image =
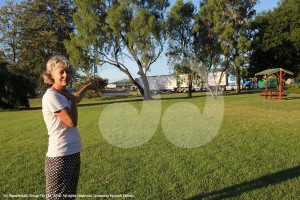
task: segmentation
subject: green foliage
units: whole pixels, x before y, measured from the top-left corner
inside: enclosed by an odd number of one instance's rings
[[[249,58],[249,54],[251,50],[251,35],[248,29],[249,22],[251,22],[255,14],[254,5],[258,2],[255,0],[247,1],[237,0],[239,1],[227,0],[222,0],[217,3],[213,0],[208,0],[201,8],[199,14],[203,24],[207,27],[209,31],[214,33],[213,35],[218,38],[217,42],[219,43],[221,56],[224,60],[222,65],[225,65],[225,69],[228,67],[232,68],[232,70],[236,72],[237,82],[236,80],[237,88],[237,93],[239,93],[240,76],[241,68],[246,65]]]
[[[208,75],[209,71],[215,71],[216,69],[221,67],[223,69],[227,64],[223,62],[223,58],[222,54],[221,45],[218,38],[219,34],[214,31],[215,27],[213,21],[213,16],[214,10],[209,8],[211,5],[206,3],[208,1],[203,1],[200,5],[200,9],[195,18],[195,24],[193,28],[192,33],[194,36],[194,50],[196,58],[196,62],[199,63],[198,70],[197,68],[197,73],[200,75],[203,82],[206,82]]]
[[[181,0],[177,0],[170,10],[167,14],[167,28],[168,46],[168,50],[166,55],[168,56],[169,62],[173,67],[178,65],[176,64],[185,65],[185,67],[190,67],[182,63],[191,58],[193,54],[192,50],[193,40],[192,30],[194,25],[194,19],[195,6],[190,2],[185,3]]]
[[[21,26],[20,19],[17,17],[19,16],[22,9],[19,5],[15,5],[12,1],[8,1],[7,4],[0,8],[0,37],[1,47],[0,45],[1,50],[5,52],[6,56],[6,59],[11,62],[16,62],[18,51],[18,45],[21,40],[19,36],[21,35],[20,30]]]
[[[300,94],[300,83],[296,84],[290,84],[288,87],[288,92],[292,94]]]
[[[76,78],[78,79],[77,80],[75,84],[75,90],[78,91],[85,85],[91,82],[95,82],[97,85],[97,89],[90,91],[90,90],[86,92],[85,96],[88,98],[100,97],[105,89],[106,85],[108,84],[108,80],[106,79],[102,79],[101,77],[95,76],[80,76]]]
[[[150,70],[150,66],[157,60],[162,51],[164,38],[164,10],[169,6],[169,1],[154,1],[150,0],[140,1],[131,0],[127,1],[114,1],[106,0],[100,1],[78,0],[74,0],[74,4],[77,6],[77,10],[73,17],[77,32],[71,38],[70,42],[65,42],[70,58],[71,62],[75,67],[89,69],[93,66],[98,67],[107,64],[114,66],[126,74],[129,78],[139,89],[146,99],[150,97],[148,83],[146,77],[146,73]],[[143,81],[144,89],[135,81],[128,69],[123,62],[124,57],[129,57],[134,60],[138,69],[139,73]]]
[[[274,10],[274,11],[265,12],[255,18],[255,20],[251,27],[256,33],[254,37],[253,50],[251,62],[252,69],[251,67],[252,75],[260,71],[270,68],[283,68],[294,72],[295,76],[300,73],[300,38],[299,40],[300,28],[299,20],[300,18],[300,4],[299,0],[282,0]]]
[[[71,0],[64,1],[56,0],[33,0],[31,1],[24,1],[19,4],[15,4],[11,1],[5,6],[0,9],[0,26],[1,44],[0,48],[5,52],[8,63],[8,68],[21,74],[29,79],[35,85],[36,89],[44,87],[41,77],[42,72],[45,70],[45,63],[52,55],[66,55],[66,50],[62,41],[71,39],[69,35],[73,32],[73,25],[72,16],[74,11],[74,7],[72,7]]]
[[[193,47],[194,38],[192,32],[195,20],[194,21],[194,16],[196,8],[191,1],[184,4],[182,0],[177,0],[170,10],[167,14],[167,27],[168,49],[166,54],[168,57],[168,62],[172,69],[173,68],[177,75],[182,74],[187,74],[188,78],[189,88],[188,97],[192,98],[192,80],[195,74],[194,67],[191,62],[194,58]]]
[[[29,80],[20,75],[14,74],[7,69],[7,63],[3,62],[0,62],[0,108],[9,109],[21,107],[29,108],[30,107],[28,99],[30,95],[34,95],[34,90],[31,85]]]

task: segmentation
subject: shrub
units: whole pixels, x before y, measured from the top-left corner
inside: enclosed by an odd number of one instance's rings
[[[75,83],[75,87],[76,91],[78,91],[85,85],[91,82],[96,82],[98,86],[99,87],[95,90],[91,91],[92,90],[87,91],[85,96],[88,98],[99,97],[100,97],[105,89],[106,85],[108,84],[108,80],[97,76],[88,76],[90,77],[85,76],[81,76],[77,78],[77,83]]]
[[[300,83],[296,84],[292,84],[288,86],[288,92],[292,94],[300,94]]]
[[[34,95],[34,90],[32,86],[32,85],[28,79],[20,75],[14,74],[7,69],[7,63],[3,62],[0,62],[0,108],[9,109],[13,109],[22,106],[26,108],[30,108],[29,101],[28,99],[29,95]]]

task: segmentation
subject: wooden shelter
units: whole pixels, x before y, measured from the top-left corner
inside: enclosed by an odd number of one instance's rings
[[[266,80],[266,84],[265,89],[263,96],[265,96],[265,99],[267,99],[269,95],[271,99],[271,101],[273,96],[276,98],[278,96],[277,91],[279,94],[279,98],[281,101],[283,94],[282,95],[283,89],[283,77],[287,74],[293,75],[293,73],[287,70],[280,68],[274,68],[276,69],[271,69],[265,70],[261,72],[255,74],[255,76],[262,75],[264,75]],[[274,91],[269,91],[268,88],[268,77],[273,74],[275,74],[278,78],[279,76],[279,88],[278,92],[277,89],[273,95],[273,92]]]

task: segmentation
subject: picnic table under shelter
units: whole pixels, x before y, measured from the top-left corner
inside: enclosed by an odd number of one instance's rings
[[[263,94],[261,94],[261,96],[265,96],[266,101],[268,98],[269,95],[270,97],[271,101],[273,96],[276,99],[278,95],[280,100],[281,100],[283,95],[283,77],[287,74],[293,75],[293,72],[291,72],[282,68],[276,68],[274,69],[268,69],[255,74],[255,76],[263,75],[264,76],[266,81],[265,90]],[[278,90],[274,91],[272,90],[268,90],[268,77],[273,74],[275,74],[278,78],[279,76],[279,86]]]

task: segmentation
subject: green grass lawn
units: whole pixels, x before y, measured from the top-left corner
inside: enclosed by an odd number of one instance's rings
[[[81,172],[78,189],[78,195],[118,195],[123,194],[132,195],[136,199],[281,199],[299,199],[300,185],[300,95],[289,96],[281,101],[267,101],[255,94],[232,95],[224,95],[224,117],[219,132],[210,142],[203,146],[196,148],[183,148],[175,145],[166,138],[163,131],[162,120],[160,120],[156,131],[148,141],[138,146],[131,148],[120,148],[108,142],[99,129],[99,119],[103,110],[116,102],[128,102],[140,111],[142,104],[141,97],[118,98],[106,97],[95,99],[84,99],[78,107],[79,115],[79,123],[78,127],[81,134],[83,144]],[[35,195],[44,194],[45,187],[44,178],[44,161],[48,140],[47,131],[41,114],[41,99],[32,99],[31,104],[32,110],[8,111],[0,111],[1,157],[1,175],[0,186],[2,199],[7,195]],[[205,108],[205,93],[196,93],[192,99],[187,99],[185,94],[170,94],[161,96],[161,118],[169,107],[177,103],[191,102],[201,111]],[[129,125],[125,130],[129,134],[134,131]],[[190,126],[199,125],[195,123]]]

